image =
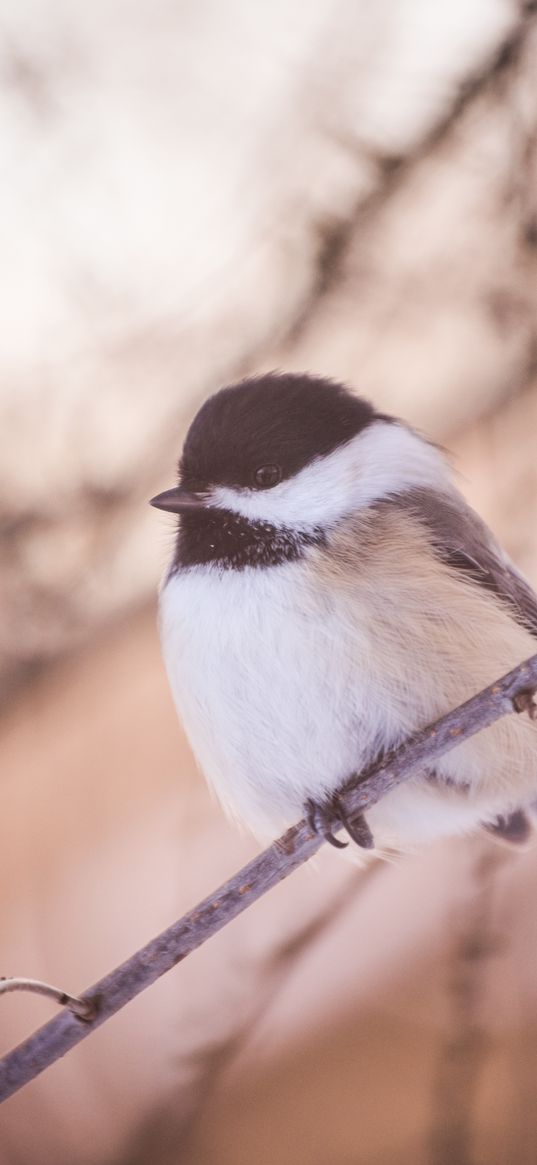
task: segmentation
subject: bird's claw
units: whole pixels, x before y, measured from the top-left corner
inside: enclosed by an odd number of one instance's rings
[[[521,713],[526,712],[531,720],[537,720],[537,706],[536,699],[537,689],[534,688],[523,691],[514,696],[512,701],[514,708],[517,713]]]
[[[315,835],[321,836],[331,845],[339,849],[348,847],[348,843],[337,838],[334,831],[344,828],[350,837],[360,848],[369,849],[374,848],[374,840],[363,814],[351,817],[347,812],[336,794],[331,800],[321,803],[309,798],[305,804],[305,815],[309,825]]]
[[[342,841],[335,837],[333,829],[343,824],[336,814],[333,802],[320,803],[308,798],[305,804],[305,813],[306,819],[313,833],[318,836],[322,836],[329,844],[339,849],[347,847],[348,843]]]
[[[374,848],[374,839],[366,820],[365,816],[362,814],[352,817],[348,814],[344,808],[339,804],[338,809],[345,828],[350,837],[360,848],[369,849]]]

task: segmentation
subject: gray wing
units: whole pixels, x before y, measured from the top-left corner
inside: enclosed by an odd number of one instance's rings
[[[537,596],[525,579],[511,563],[493,537],[487,526],[458,494],[444,495],[429,489],[414,489],[396,500],[408,512],[412,512],[427,529],[438,557],[449,566],[488,590],[506,607],[515,619],[537,638]],[[533,830],[531,815],[523,808],[489,822],[482,827],[495,838],[512,846],[523,846],[531,837]]]
[[[537,638],[537,596],[525,579],[510,562],[485,524],[460,496],[439,493],[430,489],[414,489],[396,499],[407,512],[413,512],[426,527],[431,536],[436,553],[448,565],[493,593],[499,601],[507,607],[514,618]]]

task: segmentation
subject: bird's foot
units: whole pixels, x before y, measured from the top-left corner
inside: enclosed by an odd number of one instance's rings
[[[531,720],[537,720],[537,705],[536,701],[537,689],[533,688],[521,692],[514,696],[512,701],[514,708],[517,713],[521,713],[526,712]]]
[[[345,809],[338,795],[334,794],[330,799],[323,802],[318,802],[309,798],[305,804],[305,815],[311,829],[317,836],[321,836],[330,844],[336,848],[346,848],[349,843],[339,840],[334,833],[344,828],[349,836],[360,848],[369,849],[374,848],[374,840],[363,814],[355,816],[350,816]]]

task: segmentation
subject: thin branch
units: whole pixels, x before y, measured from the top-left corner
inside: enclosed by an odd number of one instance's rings
[[[323,840],[314,834],[306,821],[301,820],[206,899],[80,996],[94,1009],[94,1018],[88,1021],[64,1010],[0,1060],[0,1101],[4,1100],[43,1071],[155,981],[309,859],[321,846]],[[521,708],[532,712],[531,700],[518,697],[537,688],[537,656],[536,654],[483,691],[417,734],[373,768],[359,775],[343,799],[344,808],[351,816],[364,812],[418,768],[430,762],[505,715]]]
[[[20,991],[38,994],[54,999],[61,1006],[66,1006],[81,1019],[86,1020],[92,1019],[95,1013],[95,1009],[90,999],[84,999],[70,994],[41,980],[20,977],[14,978],[0,977],[0,995],[16,991]]]

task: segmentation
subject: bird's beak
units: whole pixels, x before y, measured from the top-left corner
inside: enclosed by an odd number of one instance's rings
[[[150,499],[150,504],[156,508],[165,511],[178,514],[190,512],[201,509],[209,505],[209,499],[207,495],[190,491],[181,486],[178,486],[161,493]]]

